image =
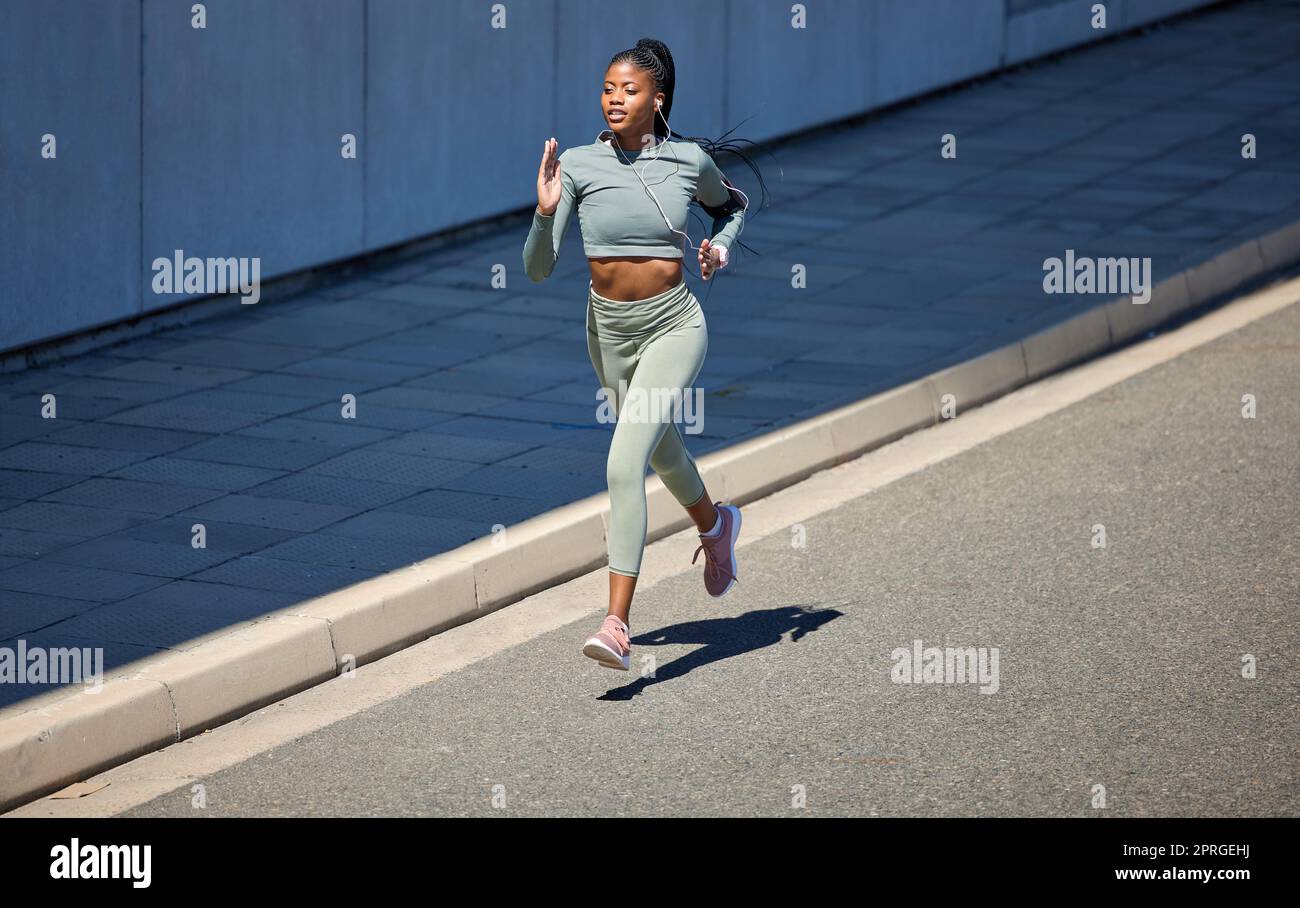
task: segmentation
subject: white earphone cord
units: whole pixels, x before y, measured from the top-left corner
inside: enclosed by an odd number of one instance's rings
[[[646,182],[633,163],[627,162],[642,184],[644,189],[651,197],[670,231],[681,234],[690,248],[697,251],[701,248],[692,244],[687,233],[674,227]],[[724,176],[723,181],[724,185],[740,194],[744,202],[742,210],[747,211],[748,205],[748,197],[744,192],[730,183]],[[655,154],[648,160],[653,161],[658,159],[662,146],[668,142],[667,136],[664,141],[657,144]],[[656,101],[656,111],[663,120],[671,136],[671,128],[666,118],[660,110],[661,105]],[[622,152],[617,143],[611,139],[610,143],[622,159]],[[744,223],[742,219],[740,230],[737,234],[737,241],[744,230]]]

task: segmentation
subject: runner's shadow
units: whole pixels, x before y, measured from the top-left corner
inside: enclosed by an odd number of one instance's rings
[[[633,646],[653,646],[673,644],[701,644],[696,649],[662,666],[656,666],[653,676],[638,677],[628,685],[608,691],[597,699],[604,700],[629,700],[651,684],[662,683],[685,675],[696,668],[781,642],[788,631],[792,643],[845,613],[832,608],[817,608],[809,606],[787,606],[773,609],[749,612],[736,617],[705,619],[680,623],[632,637]],[[642,655],[633,650],[632,670],[635,674],[641,670],[638,660]]]

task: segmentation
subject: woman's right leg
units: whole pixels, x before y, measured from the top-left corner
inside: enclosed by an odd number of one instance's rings
[[[607,407],[617,413],[621,403],[617,398],[621,379],[629,382],[635,363],[631,355],[633,348],[629,341],[625,347],[607,342],[603,343],[597,333],[595,318],[589,303],[587,318],[589,356],[601,387],[607,389]],[[625,624],[629,623],[630,609],[637,580],[636,574],[621,573],[610,566],[609,573],[609,603],[607,614],[615,615]]]

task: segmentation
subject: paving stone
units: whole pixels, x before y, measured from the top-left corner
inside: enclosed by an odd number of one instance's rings
[[[563,429],[535,423],[530,424],[475,416],[466,416],[439,424],[439,433],[470,436],[477,438],[511,441],[535,445],[550,444],[562,447],[577,447],[585,449],[607,449],[612,431],[604,428],[594,429]]]
[[[841,384],[857,385],[866,382],[872,382],[884,377],[888,377],[888,368],[868,365],[855,367],[851,364],[839,363],[819,363],[788,361],[769,370],[740,378],[742,382],[747,380],[762,381],[787,380],[804,383]]]
[[[380,512],[420,515],[469,524],[476,528],[501,523],[517,523],[542,513],[544,508],[536,499],[514,498],[493,493],[481,493],[434,489],[384,506]]]
[[[123,363],[95,373],[99,378],[161,383],[177,386],[208,387],[231,382],[250,375],[250,371],[207,365],[200,365],[161,361],[149,359]]]
[[[155,355],[153,359],[169,362],[243,369],[254,371],[268,371],[292,362],[308,358],[311,354],[303,348],[281,344],[263,343],[219,338],[193,341]]]
[[[6,591],[0,597],[0,639],[9,639],[44,627],[95,608],[97,603],[87,600],[70,599],[37,593],[25,593]]]
[[[391,300],[423,306],[443,308],[471,308],[476,303],[462,294],[451,294],[425,284],[409,282],[386,285],[363,294],[361,300]],[[490,272],[485,272],[485,286],[490,278]]]
[[[191,518],[198,522],[211,520],[299,531],[315,530],[358,513],[360,509],[346,506],[239,494],[229,494],[185,511],[176,516]]]
[[[504,403],[512,398],[495,395],[462,393],[403,385],[398,385],[375,390],[363,395],[366,403],[386,407],[424,409],[455,414],[473,413]]]
[[[60,564],[74,565],[168,578],[181,578],[215,565],[236,556],[236,553],[219,551],[209,548],[195,548],[186,540],[169,543],[161,543],[121,537],[110,536],[59,549],[33,563],[46,566],[51,573],[60,570]]]
[[[563,362],[545,359],[517,356],[511,352],[486,356],[460,367],[462,371],[469,374],[505,374],[514,377],[516,390],[522,387],[534,387],[552,379],[555,383],[591,373],[591,363],[585,359]]]
[[[406,485],[428,488],[440,485],[447,480],[478,469],[477,465],[468,462],[429,457],[421,457],[374,449],[366,449],[347,452],[310,468],[309,472],[338,476],[376,480],[380,479]]]
[[[374,290],[381,289],[386,286],[384,282],[364,277],[359,277],[331,286],[318,288],[314,291],[314,295],[339,300],[350,298]]]
[[[322,398],[338,400],[342,393],[354,393],[420,376],[431,371],[432,366],[381,362],[342,356],[323,356],[288,365],[280,372],[288,374],[327,380],[320,382]]]
[[[436,551],[448,551],[491,533],[493,522],[505,522],[490,511],[485,512],[483,520],[461,520],[381,509],[368,512],[331,526],[322,531],[326,534],[367,539],[386,539],[408,544],[414,539]]]
[[[53,405],[53,410],[46,411],[46,395],[53,393],[46,390],[38,390],[0,400],[0,411],[6,419],[15,416],[39,417],[49,422],[101,419],[134,406],[133,402],[117,399],[88,397],[67,393],[56,395],[49,403]],[[46,416],[47,411],[53,415]]]
[[[169,456],[161,456],[110,472],[108,477],[223,491],[238,491],[284,475],[288,470],[270,469]],[[187,453],[192,449],[183,449]]]
[[[479,370],[471,372],[461,369],[447,369],[432,372],[419,377],[407,379],[403,384],[419,388],[430,388],[454,392],[508,397],[517,394],[522,386],[514,375],[495,375]],[[536,389],[553,386],[563,383],[563,377],[542,381],[529,387]]]
[[[337,447],[323,444],[258,438],[240,435],[228,435],[214,438],[182,450],[176,456],[181,459],[257,467],[285,472],[304,468],[337,455]]]
[[[598,403],[593,392],[591,403],[582,404],[567,404],[535,400],[514,400],[496,405],[481,411],[482,415],[495,418],[526,421],[551,425],[560,424],[574,426],[586,426],[593,427],[598,425]]]
[[[74,474],[86,476],[99,475],[148,458],[148,453],[91,448],[32,441],[25,442],[0,450],[0,468],[51,473]]]
[[[45,419],[38,416],[30,416],[7,414],[0,421],[0,450],[31,439],[41,439],[68,426],[56,419]],[[76,421],[71,421],[70,425],[79,425]]]
[[[706,394],[705,407],[706,412],[727,417],[747,418],[753,420],[774,421],[788,418],[806,407],[807,401],[790,398],[776,398],[756,396],[742,392],[735,394],[729,393],[722,397],[717,393]]]
[[[404,343],[427,344],[436,347],[458,349],[471,352],[486,353],[512,349],[528,341],[530,335],[524,334],[503,335],[494,331],[474,330],[449,326],[446,321],[454,315],[448,314],[438,321],[427,325],[402,331],[399,339]],[[502,313],[500,317],[509,319],[510,314]]]
[[[86,479],[85,475],[36,472],[24,470],[0,469],[0,496],[31,500],[41,497],[55,490],[82,482]]]
[[[157,586],[166,581],[161,577],[73,565],[64,565],[54,569],[42,559],[0,571],[0,590],[44,594],[64,598],[111,602]]]
[[[72,616],[49,629],[64,639],[73,637],[100,645],[124,644],[157,649],[188,650],[204,641],[301,601],[302,595],[221,584],[181,580],[168,582],[144,593]],[[110,660],[105,653],[106,667]]]
[[[1178,203],[1181,207],[1193,209],[1208,209],[1216,212],[1227,211],[1239,211],[1254,214],[1267,214],[1290,207],[1300,195],[1300,176],[1294,175],[1288,176],[1274,171],[1265,173],[1246,173],[1235,176],[1215,187],[1190,195]]]
[[[352,359],[375,360],[385,363],[412,365],[427,370],[455,365],[477,359],[481,354],[475,351],[468,351],[426,343],[410,343],[389,339],[379,339],[342,348],[337,353]]]
[[[242,328],[226,331],[223,335],[235,340],[272,343],[307,348],[312,356],[318,355],[321,350],[330,350],[353,345],[359,340],[382,336],[392,330],[390,326],[367,325],[357,322],[332,320],[310,311],[304,311],[297,314],[268,318]]]
[[[109,417],[112,422],[209,434],[220,434],[263,421],[267,418],[265,413],[250,412],[206,407],[181,399],[175,399],[124,410]]]
[[[342,566],[381,573],[394,571],[407,565],[427,559],[441,551],[438,547],[425,544],[404,544],[393,540],[379,539],[365,539],[323,534],[308,534],[279,544],[261,552],[259,556],[315,564]]]
[[[561,472],[583,476],[605,475],[608,457],[607,453],[549,446],[541,446],[501,461],[497,464],[502,467],[536,469]],[[712,412],[712,403],[705,402],[706,410]]]
[[[885,368],[924,364],[934,360],[941,351],[928,347],[916,347],[883,341],[878,343],[842,348],[832,348],[797,359],[794,363],[837,363]]]
[[[357,396],[354,423],[359,426],[390,432],[425,429],[455,418],[458,414],[409,407],[403,408],[385,406],[373,403],[363,397]],[[341,404],[331,403],[301,411],[297,414],[298,418],[336,424],[343,421],[340,416]]]
[[[369,277],[374,280],[387,281],[398,283],[404,283],[431,270],[434,266],[432,262],[422,261],[412,261],[393,267],[369,271]]]
[[[357,420],[337,417],[332,423],[321,419],[307,419],[299,417],[282,417],[237,431],[236,435],[313,443],[341,448],[360,447],[391,438],[395,434],[393,430],[358,424]]]
[[[754,428],[772,424],[770,419],[745,419],[724,417],[706,410],[689,423],[682,423],[679,427],[689,450],[693,450],[692,443],[701,438],[730,438],[750,434]]]
[[[292,530],[217,521],[208,519],[197,520],[192,517],[169,517],[117,531],[117,536],[167,544],[180,544],[189,545],[196,536],[194,528],[198,524],[204,528],[203,540],[207,548],[215,551],[242,554],[254,552],[294,537],[298,533]]]
[[[116,380],[97,376],[70,378],[60,374],[58,383],[48,388],[51,393],[60,394],[68,394],[80,397],[107,398],[140,403],[156,401],[175,396],[184,391],[184,386],[158,382]]]
[[[107,422],[84,422],[61,429],[47,435],[47,440],[51,443],[158,454],[168,453],[201,441],[208,437],[205,433],[180,431]]]
[[[251,555],[238,558],[193,576],[196,581],[226,583],[260,589],[299,594],[303,598],[320,596],[376,576],[378,572],[332,565],[312,564]]]
[[[577,380],[534,393],[530,393],[523,400],[538,400],[572,404],[594,403],[597,399],[595,394],[600,385],[593,374],[590,379]],[[761,361],[755,361],[753,367],[761,366]]]
[[[394,379],[387,375],[376,378],[363,378],[360,374],[361,368],[352,369],[354,374],[347,374],[351,367],[361,367],[378,364],[364,364],[360,361],[319,358],[287,367],[296,370],[309,364],[331,363],[341,377],[310,374],[306,371],[301,374],[291,374],[284,372],[272,372],[262,373],[222,386],[222,390],[259,394],[263,393],[305,399],[304,406],[323,401],[340,401],[343,394],[350,393],[355,395],[390,384]]]
[[[504,257],[497,249],[472,256],[471,263],[451,265],[436,269],[416,279],[416,283],[447,292],[472,292],[480,294],[490,292],[491,282],[493,278],[492,266],[499,264]],[[562,250],[560,259],[567,259]],[[565,245],[571,245],[570,241],[566,238]]]
[[[62,534],[5,527],[0,527],[0,555],[30,559],[36,559],[57,549],[82,542],[85,537],[67,534]]]
[[[582,310],[582,304],[560,299],[531,295],[514,296],[497,303],[490,304],[485,308],[494,313],[515,314],[563,320],[578,317]]]
[[[18,506],[0,512],[0,527],[55,534],[81,536],[95,536],[117,531],[146,521],[150,518],[144,514],[121,512],[101,508],[40,501],[28,501]]]
[[[442,483],[440,487],[455,490],[488,493],[558,502],[567,502],[601,492],[606,486],[604,472],[582,475],[532,468],[515,468],[500,466],[487,466]]]
[[[226,387],[191,392],[170,400],[171,404],[223,410],[241,414],[285,415],[307,408],[311,404],[297,396],[285,395],[268,392],[252,392],[232,390]]]
[[[267,496],[283,499],[337,505],[362,510],[383,506],[421,492],[426,487],[383,481],[374,481],[304,472],[283,477],[246,490],[248,495],[258,497]]]
[[[525,442],[516,442],[438,433],[435,427],[434,431],[406,433],[374,444],[373,449],[411,455],[439,457],[448,460],[459,460],[483,464],[493,463],[527,450],[535,445]]]
[[[73,376],[69,373],[59,370],[38,366],[19,372],[0,373],[0,397],[14,396],[34,389],[39,390],[73,380]]]
[[[41,500],[162,516],[176,512],[223,495],[222,491],[156,483],[142,482],[109,477],[98,477],[47,493]]]
[[[446,313],[432,308],[425,309],[403,302],[368,298],[363,300],[347,300],[314,307],[313,311],[331,321],[355,321],[379,327],[388,327],[392,332],[417,325],[428,324]]]

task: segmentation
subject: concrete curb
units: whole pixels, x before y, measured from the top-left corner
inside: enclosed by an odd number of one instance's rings
[[[0,711],[0,811],[5,811],[140,755],[184,739],[554,585],[598,568],[605,563],[609,497],[601,492],[433,558],[277,612],[193,647],[141,660],[106,680],[99,692],[56,690]],[[1022,339],[901,386],[700,458],[699,466],[714,496],[742,505],[947,417],[944,404],[953,404],[957,413],[1124,343],[1165,322],[1265,274],[1300,261],[1300,221],[1241,244],[1155,286],[1148,304],[1134,304],[1129,297],[1110,300]],[[689,520],[657,477],[647,478],[648,542],[687,528]]]

